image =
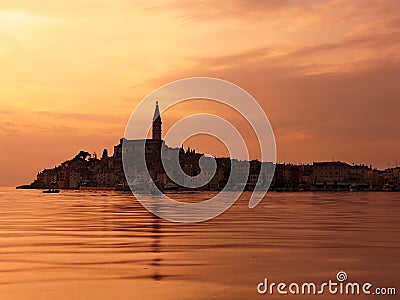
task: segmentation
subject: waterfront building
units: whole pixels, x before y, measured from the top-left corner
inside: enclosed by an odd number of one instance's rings
[[[350,165],[339,161],[335,161],[331,162],[313,162],[313,169],[314,183],[317,184],[350,184]]]

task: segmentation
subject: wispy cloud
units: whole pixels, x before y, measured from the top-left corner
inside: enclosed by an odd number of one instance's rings
[[[0,132],[5,133],[11,133],[11,134],[15,133],[19,131],[18,126],[18,125],[12,122],[2,121],[0,123]]]
[[[110,115],[101,114],[85,113],[71,112],[49,111],[36,111],[35,113],[41,116],[44,116],[56,119],[61,119],[74,121],[87,122],[112,122],[121,121],[121,117],[120,115],[116,115],[108,114]]]
[[[310,9],[313,3],[315,6],[315,1],[308,1],[310,0],[300,1],[274,0],[270,1],[257,0],[253,1],[239,0],[219,1],[205,0],[195,1],[197,0],[181,1],[173,0],[171,1],[166,1],[159,5],[152,6],[151,9],[156,9],[176,12],[181,19],[188,21],[206,21],[230,18],[257,18],[275,14],[279,12],[291,10],[305,10]]]
[[[5,29],[20,29],[26,27],[37,25],[58,24],[67,24],[71,22],[71,21],[64,19],[47,16],[39,15],[20,10],[0,10],[0,28]]]

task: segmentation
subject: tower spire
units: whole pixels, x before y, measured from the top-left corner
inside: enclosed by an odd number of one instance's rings
[[[152,124],[152,139],[159,140],[161,140],[161,131],[162,131],[161,127],[162,123],[159,108],[158,101],[156,101],[155,111],[154,112]]]
[[[156,104],[154,113],[153,118],[153,123],[160,115],[158,101],[156,101]]]

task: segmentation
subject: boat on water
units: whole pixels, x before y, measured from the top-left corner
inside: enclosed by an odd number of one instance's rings
[[[46,190],[43,190],[43,193],[58,193],[61,191],[58,189],[50,189]]]
[[[395,191],[395,186],[391,184],[386,183],[385,185],[384,185],[382,190],[385,192],[391,192]]]

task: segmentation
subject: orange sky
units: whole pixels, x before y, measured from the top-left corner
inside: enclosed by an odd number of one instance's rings
[[[155,88],[170,81],[190,76],[208,76],[221,78],[242,86],[258,100],[270,119],[276,135],[278,161],[292,162],[334,159],[358,163],[370,163],[382,169],[400,159],[399,119],[400,101],[400,1],[265,1],[261,0],[191,1],[131,1],[127,0],[105,1],[33,1],[1,0],[0,8],[0,185],[14,185],[32,182],[38,171],[72,157],[81,149],[100,153],[105,146],[112,152],[112,147],[122,137],[126,122],[138,101]],[[191,142],[200,150],[218,154],[220,150],[199,139]],[[163,118],[166,125],[174,122],[178,115],[170,113]],[[215,113],[221,112],[216,106]]]

